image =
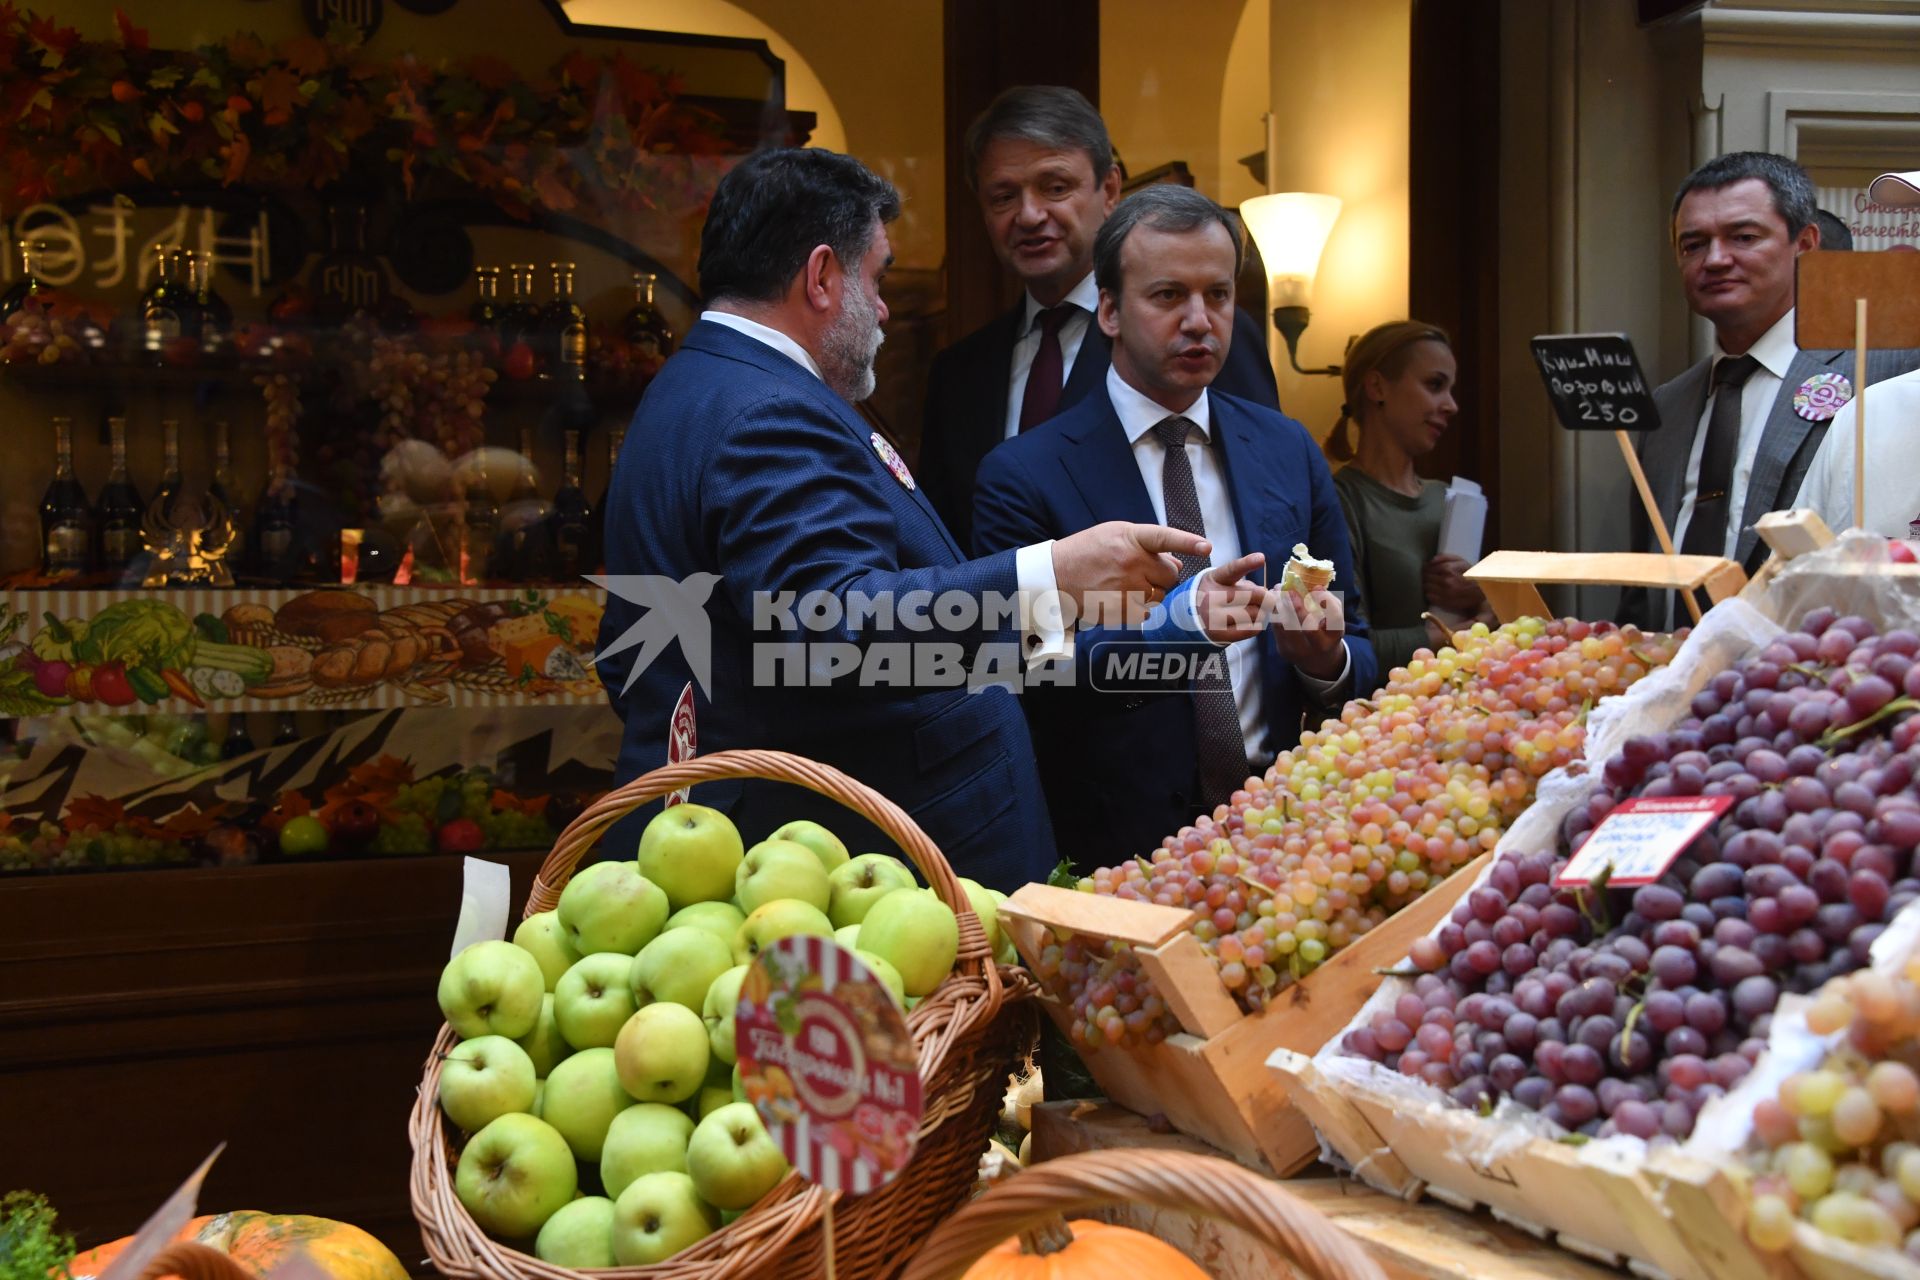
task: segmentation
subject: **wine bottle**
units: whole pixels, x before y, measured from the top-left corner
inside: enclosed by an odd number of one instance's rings
[[[607,482],[603,488],[599,500],[592,507],[592,520],[594,557],[601,573],[606,571],[606,529],[611,489],[625,432],[624,428],[616,428],[609,433],[607,456],[608,461]]]
[[[501,320],[502,310],[498,297],[500,269],[492,266],[478,266],[474,270],[477,299],[468,310],[468,319],[478,330],[489,331],[496,330]]]
[[[484,470],[476,468],[466,481],[463,504],[460,580],[469,584],[485,582],[499,573],[492,566],[495,544],[499,534],[500,513]]]
[[[164,358],[169,344],[183,335],[188,319],[188,301],[174,274],[175,250],[172,245],[158,244],[152,248],[154,271],[153,280],[142,299],[141,306],[143,352],[150,361],[158,362]]]
[[[179,423],[175,418],[162,419],[163,443],[163,471],[154,502],[161,515],[170,519],[183,487],[179,448]]]
[[[44,255],[46,246],[44,240],[21,241],[17,247],[20,276],[0,298],[0,322],[14,314],[30,298],[38,298],[49,290],[36,274]]]
[[[278,581],[288,581],[295,577],[298,566],[297,546],[298,516],[294,482],[290,468],[278,464],[256,508],[253,535],[256,570],[264,577]]]
[[[580,432],[568,429],[565,434],[562,478],[552,500],[551,522],[555,570],[559,581],[572,584],[595,566],[597,553],[593,538],[593,511],[581,486]]]
[[[623,335],[636,361],[650,364],[649,373],[672,353],[675,343],[674,333],[656,306],[655,295],[657,276],[653,272],[635,271],[631,277],[637,301],[623,319]]]
[[[99,556],[101,567],[117,574],[125,569],[143,549],[142,529],[145,506],[128,472],[126,446],[126,421],[124,417],[109,417],[111,459],[109,475],[96,503],[99,534]]]
[[[536,347],[540,312],[533,300],[534,266],[530,263],[512,263],[508,268],[511,284],[511,299],[501,312],[498,323],[501,347],[504,351],[523,340]]]
[[[272,741],[273,746],[289,745],[301,741],[301,735],[293,713],[289,710],[283,710],[277,715],[275,731]]]
[[[197,333],[203,353],[216,356],[224,353],[230,342],[233,329],[233,315],[231,307],[211,286],[212,265],[209,255],[189,250],[184,252],[187,271],[188,290],[193,299],[197,315]]]
[[[516,582],[537,582],[549,580],[553,572],[553,560],[548,519],[548,504],[540,497],[534,460],[534,430],[523,426],[517,474],[508,499],[501,509],[501,535],[493,566],[494,574]]]
[[[89,567],[92,536],[92,511],[84,490],[76,479],[72,457],[72,418],[58,415],[53,419],[56,441],[55,472],[42,498],[40,510],[43,554],[43,573],[49,578],[68,577],[86,572]]]
[[[222,760],[229,760],[252,752],[255,748],[247,729],[245,714],[240,712],[229,713],[225,736],[222,742],[220,754]]]
[[[574,262],[555,262],[550,265],[553,283],[553,298],[542,311],[542,347],[547,373],[554,378],[577,382],[584,379],[588,334],[587,314],[573,297]]]
[[[243,563],[245,521],[240,506],[240,492],[231,470],[229,423],[221,418],[212,423],[214,464],[207,488],[208,497],[219,504],[232,525],[232,537],[225,558],[229,565]]]

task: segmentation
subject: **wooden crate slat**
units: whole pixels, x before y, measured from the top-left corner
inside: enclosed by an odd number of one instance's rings
[[[1220,980],[1216,969],[1193,933],[1184,930],[1158,947],[1135,949],[1140,965],[1185,1031],[1203,1040],[1224,1033],[1245,1019],[1244,1013]]]
[[[1188,929],[1196,917],[1194,911],[1039,884],[1025,885],[1000,906],[999,916],[1029,921],[1081,935],[1126,942],[1136,946],[1157,947]]]
[[[1501,550],[1492,552],[1464,573],[1467,578],[1485,587],[1488,582],[1502,583],[1641,586],[1666,589],[1696,589],[1724,579],[1729,561],[1721,557],[1640,553],[1572,553]]]

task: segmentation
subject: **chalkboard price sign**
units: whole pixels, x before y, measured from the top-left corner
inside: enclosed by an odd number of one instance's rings
[[[1617,430],[1644,432],[1659,428],[1660,421],[1645,378],[1629,338],[1621,334],[1536,335],[1530,345],[1557,415],[1564,427],[1575,430]]]

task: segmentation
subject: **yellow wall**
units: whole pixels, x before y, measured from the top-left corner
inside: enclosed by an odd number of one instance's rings
[[[1246,0],[1234,31],[1218,98],[1220,190],[1215,197],[1231,207],[1266,190],[1240,160],[1265,149],[1265,116],[1268,109],[1271,79],[1269,69],[1271,0]]]
[[[1221,1],[1186,7],[1179,15],[1178,39],[1170,38],[1166,0],[1100,0],[1100,109],[1130,174],[1137,175],[1171,161],[1186,161],[1200,191],[1217,199],[1222,195],[1221,122],[1222,88],[1240,15],[1237,5]],[[1256,144],[1261,104],[1252,103]]]
[[[1300,363],[1309,366],[1339,363],[1347,340],[1375,324],[1403,316],[1408,304],[1410,49],[1411,0],[1344,0],[1339,5],[1272,0],[1270,15],[1271,102],[1280,122],[1272,190],[1332,193],[1345,202],[1326,249],[1311,302],[1313,322],[1301,340]],[[1336,419],[1342,394],[1338,378],[1297,376],[1286,368],[1283,348],[1279,358],[1281,399],[1286,411],[1324,437]]]
[[[944,256],[944,177],[942,8],[938,0],[621,0],[570,0],[566,12],[578,22],[761,38],[787,63],[787,106],[819,113],[812,144],[853,154],[899,186],[905,201],[902,216],[889,230],[897,262],[901,267],[938,269]]]

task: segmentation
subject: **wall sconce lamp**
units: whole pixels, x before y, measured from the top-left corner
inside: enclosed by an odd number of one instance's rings
[[[1340,365],[1302,369],[1297,360],[1297,342],[1310,321],[1309,299],[1325,245],[1343,204],[1338,197],[1312,193],[1291,192],[1262,195],[1241,202],[1240,213],[1263,258],[1269,277],[1274,326],[1284,338],[1292,368],[1300,374],[1338,376]]]

